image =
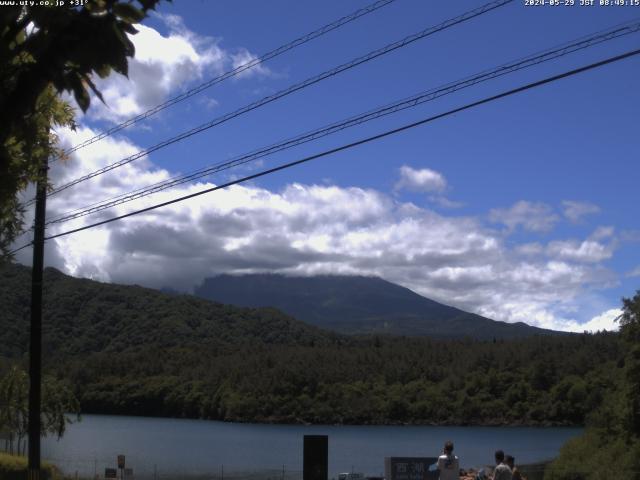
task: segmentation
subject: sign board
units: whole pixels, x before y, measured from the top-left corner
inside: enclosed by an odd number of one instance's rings
[[[303,480],[328,480],[328,435],[303,435]]]
[[[123,469],[125,468],[125,455],[119,455],[118,454],[117,459],[118,468]]]
[[[439,472],[433,466],[431,471],[429,467],[433,465],[437,462],[437,457],[385,457],[385,480],[438,480],[439,476]]]
[[[131,468],[125,468],[124,471],[124,478],[127,479],[133,479],[133,469]]]
[[[117,469],[113,468],[105,468],[105,479],[116,479],[117,477]]]

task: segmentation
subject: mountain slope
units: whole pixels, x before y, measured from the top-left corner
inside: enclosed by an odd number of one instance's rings
[[[532,327],[522,323],[511,324],[493,320],[433,301],[403,287],[376,277],[344,276],[291,277],[269,274],[236,276],[222,275],[206,279],[195,291],[195,296],[224,303],[248,307],[273,306],[298,319],[316,326],[344,333],[386,333],[400,335],[425,335],[437,337],[470,337],[480,339],[505,338],[519,338],[537,334],[548,334],[557,332]]]
[[[258,309],[234,307],[184,295],[165,294],[155,290],[134,286],[117,285],[70,277],[52,268],[47,268],[44,277],[43,324],[43,343],[46,351],[58,354],[84,354],[98,352],[123,352],[145,346],[160,348],[209,346],[214,347],[251,343],[303,345],[310,343],[326,344],[335,340],[336,336],[300,322],[276,310],[267,308]],[[0,355],[11,356],[18,355],[26,350],[30,307],[30,269],[22,265],[0,265]]]

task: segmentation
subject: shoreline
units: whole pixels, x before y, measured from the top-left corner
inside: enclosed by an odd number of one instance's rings
[[[212,418],[179,416],[168,416],[146,415],[126,413],[98,412],[83,412],[79,415],[96,415],[126,417],[167,419],[220,422],[227,424],[279,425],[288,426],[405,426],[428,427],[460,427],[515,428],[585,428],[585,424],[578,424],[567,422],[540,422],[536,423],[514,422],[473,422],[457,423],[435,422],[408,422],[392,421],[385,423],[354,423],[348,422],[326,423],[315,423],[304,421],[301,419],[281,419],[269,417],[262,419],[231,419],[231,420]]]

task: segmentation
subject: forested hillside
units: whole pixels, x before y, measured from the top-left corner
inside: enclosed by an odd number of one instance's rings
[[[48,267],[44,275],[43,338],[45,353],[49,355],[81,355],[96,352],[114,353],[136,349],[142,346],[152,346],[160,348],[203,346],[217,346],[253,342],[288,344],[323,343],[336,341],[337,336],[295,320],[274,309],[239,308],[203,300],[191,296],[164,294],[152,289],[103,283],[70,277]],[[30,269],[17,265],[0,266],[0,338],[0,354],[16,356],[27,349],[30,300]]]
[[[247,345],[216,349],[148,349],[119,355],[95,354],[81,359],[67,358],[58,366],[76,387],[84,411],[92,412],[197,417],[237,421],[332,423],[500,424],[555,425],[582,424],[586,413],[599,405],[605,392],[614,384],[619,371],[615,360],[620,353],[617,340],[612,334],[576,337],[497,342],[432,341],[427,339],[379,338],[359,339],[352,344],[315,346]]]
[[[47,270],[45,297],[45,364],[47,371],[72,385],[84,412],[168,416],[268,422],[476,424],[582,425],[586,413],[596,408],[622,372],[620,339],[614,334],[539,336],[513,340],[453,340],[384,336],[345,337],[305,325],[272,309],[245,309],[226,306],[187,296],[165,294],[144,288],[113,285],[72,278],[53,270]],[[25,363],[24,349],[28,330],[28,268],[12,266],[0,269],[0,344],[2,348],[1,371],[13,363]]]
[[[604,396],[598,407],[587,413],[587,427],[582,435],[566,443],[555,461],[548,466],[545,472],[544,480],[598,480],[603,479],[636,480],[640,479],[640,289],[633,298],[623,299],[622,315],[619,319],[622,354],[616,366],[611,372],[615,381],[604,390]]]

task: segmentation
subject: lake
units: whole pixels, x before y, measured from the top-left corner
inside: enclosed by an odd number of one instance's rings
[[[104,477],[104,467],[115,467],[117,454],[126,454],[126,466],[133,468],[136,478],[160,478],[192,477],[215,478],[249,476],[278,479],[288,479],[301,478],[303,434],[325,434],[329,436],[329,475],[334,478],[339,472],[352,471],[373,475],[384,474],[384,456],[438,456],[445,440],[452,439],[463,468],[492,464],[494,450],[500,448],[515,456],[517,463],[531,463],[554,458],[567,440],[582,433],[579,428],[389,426],[319,426],[242,424],[195,420],[95,415],[83,415],[81,422],[70,425],[62,440],[43,439],[42,456],[61,467],[66,474],[92,477],[96,472]]]

